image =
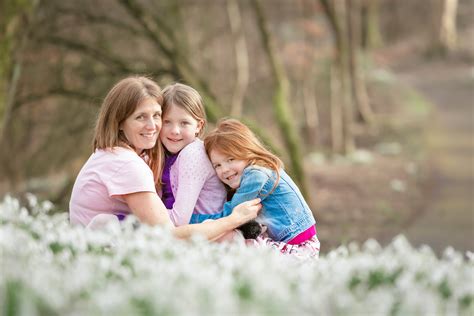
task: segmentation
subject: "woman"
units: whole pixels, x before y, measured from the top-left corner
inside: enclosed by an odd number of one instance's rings
[[[153,81],[145,77],[130,77],[120,81],[110,90],[101,107],[95,130],[93,145],[94,152],[81,170],[74,185],[70,202],[70,223],[87,226],[92,220],[105,214],[122,218],[132,212],[141,222],[151,225],[173,225],[168,215],[166,208],[156,193],[156,189],[161,187],[159,182],[163,161],[163,152],[158,137],[161,127],[161,106],[163,98],[160,87]],[[255,218],[261,207],[258,199],[238,205],[230,216],[214,221],[193,225],[184,225],[173,229],[174,234],[180,238],[187,238],[195,233],[199,233],[212,240],[250,220]]]

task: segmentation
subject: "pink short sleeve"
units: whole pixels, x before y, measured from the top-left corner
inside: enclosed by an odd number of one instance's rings
[[[121,196],[122,195],[140,192],[155,192],[155,186],[152,172],[148,165],[134,152],[123,148],[117,147],[112,150],[98,150],[94,152],[81,170],[76,179],[72,192],[69,207],[71,223],[75,224],[88,225],[91,220],[96,216],[100,214],[128,214],[132,212]]]
[[[148,166],[142,161],[138,160],[134,160],[126,163],[113,174],[105,179],[104,183],[107,188],[109,196],[129,194],[139,192],[156,192],[152,173]]]

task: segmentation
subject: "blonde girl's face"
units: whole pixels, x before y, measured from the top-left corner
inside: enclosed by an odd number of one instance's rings
[[[134,145],[137,154],[141,154],[146,149],[154,147],[158,139],[158,135],[160,131],[162,122],[161,119],[161,106],[152,98],[144,98],[138,105],[134,112],[121,124],[120,129],[124,134],[130,145]]]
[[[228,155],[222,153],[216,150],[210,150],[210,159],[213,166],[219,179],[225,184],[229,186],[230,188],[235,189],[239,188],[242,176],[243,171],[248,165],[248,161],[236,159]]]
[[[186,146],[195,140],[203,125],[203,121],[199,121],[193,118],[194,117],[184,109],[175,105],[171,105],[163,115],[163,123],[160,135],[160,139],[162,143],[169,152],[174,154],[179,152]]]

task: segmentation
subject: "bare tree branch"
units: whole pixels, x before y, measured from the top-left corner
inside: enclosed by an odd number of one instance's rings
[[[98,49],[94,47],[88,45],[82,42],[78,42],[71,39],[53,35],[48,35],[43,38],[43,40],[53,45],[58,46],[64,47],[73,51],[76,51],[82,54],[87,55],[109,67],[115,70],[114,73],[137,73],[145,71],[147,69],[134,69],[128,66],[122,59],[118,57],[112,56],[112,54],[103,49]]]
[[[17,102],[16,110],[30,103],[37,102],[49,97],[54,96],[59,96],[67,98],[73,98],[77,100],[86,101],[91,101],[97,99],[97,96],[93,96],[82,92],[83,91],[72,90],[62,87],[54,87],[36,94],[29,94],[21,98],[18,98],[16,104]],[[87,103],[85,104],[92,105],[98,105],[100,104]]]
[[[200,91],[203,96],[205,102],[206,112],[210,121],[214,123],[221,114],[220,108],[217,104],[216,98],[212,93],[205,79],[201,75],[192,65],[186,53],[182,50],[177,38],[169,35],[173,34],[173,30],[167,27],[159,17],[154,17],[146,11],[134,0],[120,0],[120,2],[130,15],[141,25],[147,36],[161,51],[168,59],[171,66],[170,73],[175,74],[176,79],[182,79]],[[170,32],[163,32],[167,30]]]
[[[149,14],[146,13],[136,1],[132,0],[120,0],[120,2],[126,11],[142,28],[145,32],[145,34],[153,43],[157,45],[160,50],[172,61],[174,52],[172,46],[172,42],[170,38],[168,38],[168,33],[164,30],[168,30],[167,26],[160,22],[159,18],[154,18]]]
[[[138,36],[142,35],[141,32],[131,25],[126,23],[122,20],[116,19],[110,15],[100,14],[94,14],[87,11],[79,11],[75,9],[62,8],[57,9],[58,13],[65,14],[63,15],[77,16],[83,19],[88,23],[92,23],[101,24],[107,25],[117,29],[126,31],[133,35]]]

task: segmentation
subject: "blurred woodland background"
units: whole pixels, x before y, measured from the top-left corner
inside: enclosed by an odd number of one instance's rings
[[[0,197],[7,193],[20,196],[28,191],[54,202],[59,210],[66,211],[72,185],[80,168],[91,153],[92,130],[101,100],[116,81],[130,74],[146,74],[157,80],[162,87],[171,82],[180,81],[195,87],[204,97],[210,125],[223,116],[239,117],[252,127],[270,148],[284,159],[287,168],[307,196],[318,222],[318,231],[325,250],[351,240],[364,240],[372,236],[385,243],[396,234],[405,232],[416,242],[430,242],[436,250],[451,244],[461,249],[473,249],[473,143],[472,138],[474,61],[474,2],[469,0],[138,0],[0,0]],[[454,139],[462,141],[465,161],[453,161],[459,152],[449,157],[448,170],[433,158],[454,148],[435,145],[451,143]],[[458,232],[459,236],[451,240],[431,239],[417,235],[429,225],[439,233],[439,225]],[[458,136],[449,137],[440,120],[447,113],[461,113],[451,126],[466,126]],[[438,213],[438,223],[417,222],[439,204],[443,204],[443,214],[460,220],[450,225]],[[448,183],[455,193],[442,201],[433,199],[444,190],[443,183]]]

